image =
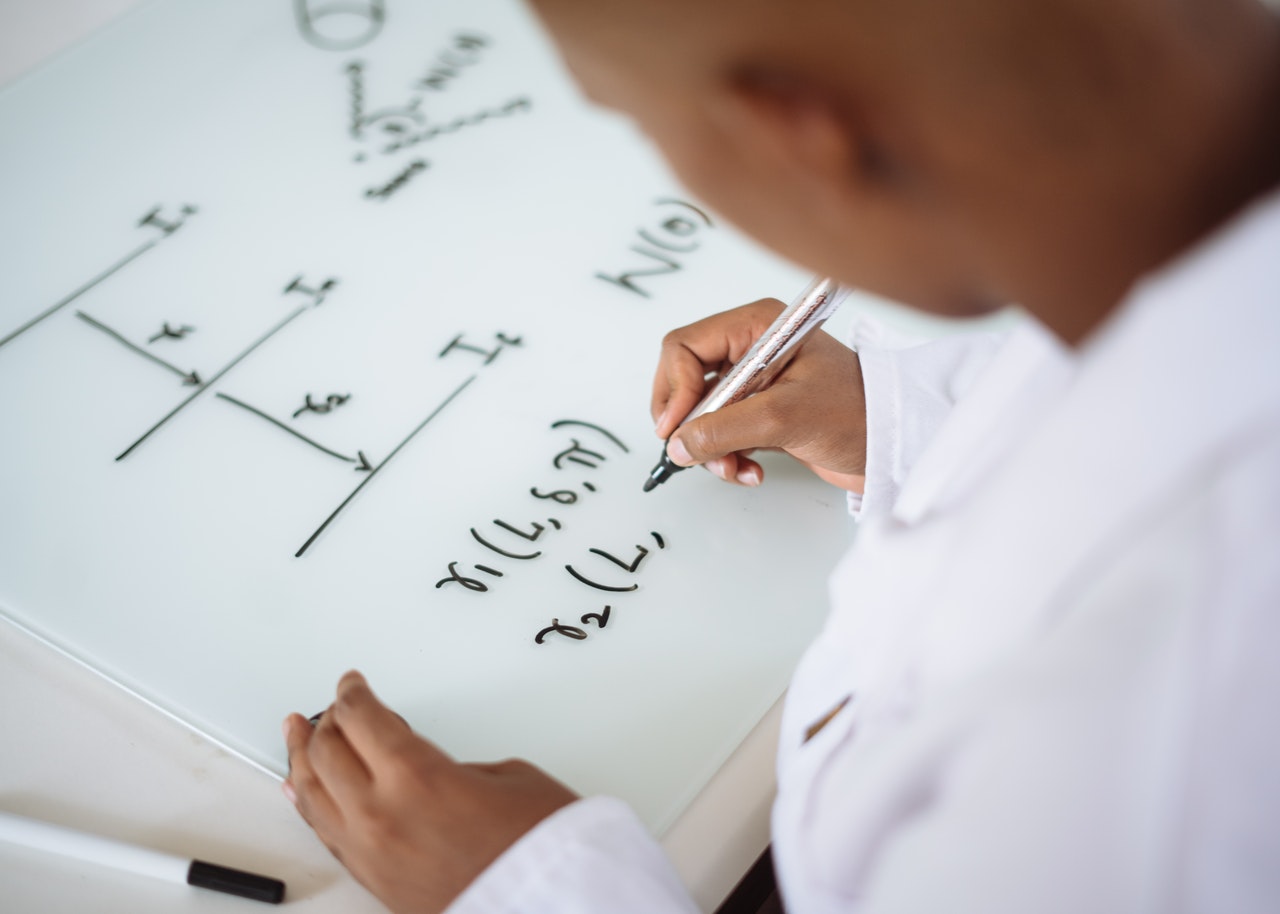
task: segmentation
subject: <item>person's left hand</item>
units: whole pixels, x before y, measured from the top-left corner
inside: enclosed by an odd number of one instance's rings
[[[303,715],[292,714],[283,722],[291,770],[283,790],[325,844],[352,874],[393,912],[440,912],[507,848],[547,816],[578,799],[572,791],[528,763],[514,760],[493,764],[459,764],[435,746],[415,734],[404,720],[376,699],[362,675],[353,670],[339,680],[336,700],[314,728]]]

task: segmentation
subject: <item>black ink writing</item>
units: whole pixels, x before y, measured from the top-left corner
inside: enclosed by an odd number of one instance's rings
[[[607,625],[612,609],[610,605],[605,605],[601,613],[588,613],[581,616],[580,621],[584,624],[588,624],[594,621],[602,629]]]
[[[439,589],[449,583],[458,583],[467,589],[478,592],[487,592],[489,588],[486,584],[476,579],[467,577],[457,571],[458,562],[449,562],[447,567],[449,575],[436,582],[435,588]],[[496,575],[501,576],[499,572],[477,565],[478,570],[490,571]]]
[[[295,558],[304,555],[321,535],[353,501],[367,484],[379,473],[419,434],[450,405],[477,379],[478,374],[472,374],[448,395],[392,449],[384,459],[375,465],[369,464],[362,452],[356,452],[361,464],[358,468],[366,472],[366,476],[330,515],[319,526],[295,553]],[[456,562],[450,567],[450,576],[437,583],[437,588],[451,581],[462,583],[467,589],[483,591],[488,589],[482,582],[456,572]],[[500,575],[490,569],[477,566],[480,570]],[[519,337],[514,342],[519,343]]]
[[[357,139],[361,138],[365,123],[364,86],[364,76],[363,63],[359,61],[352,61],[346,66],[345,71],[348,77],[349,117],[348,129],[352,138]]]
[[[366,189],[365,194],[367,198],[385,200],[403,187],[415,176],[429,168],[429,163],[425,160],[420,159],[412,162],[396,175],[386,184],[380,187],[371,187]]]
[[[294,0],[295,21],[302,37],[312,45],[323,50],[347,51],[364,46],[377,37],[385,22],[385,0],[343,0],[336,2],[329,0]]]
[[[359,145],[351,157],[355,163],[364,163],[375,153],[391,157],[415,146],[531,110],[533,101],[526,95],[516,95],[503,104],[490,105],[451,119],[429,119],[423,105],[428,94],[441,94],[469,68],[477,66],[493,42],[489,37],[471,31],[455,34],[448,46],[435,53],[424,74],[411,84],[408,98],[393,104],[370,103],[369,70],[364,60],[350,60],[343,69],[347,92],[346,131],[350,139]],[[362,4],[339,1],[313,7],[294,5],[301,30],[312,42],[326,48],[355,47],[372,39],[384,18],[380,3],[375,13],[368,12]],[[383,182],[364,188],[365,200],[385,201],[404,190],[413,180],[433,166],[429,160],[421,158],[397,165],[398,170]],[[357,17],[365,13],[369,26],[346,45],[336,43],[333,36],[321,36],[315,21],[341,12]]]
[[[165,208],[161,206],[156,206],[139,220],[138,227],[151,227],[159,229],[166,236],[171,235],[184,225],[187,218],[198,213],[197,208],[191,205],[184,205],[179,208],[179,215],[175,217],[164,216]]]
[[[463,342],[464,334],[458,334],[438,353],[438,358],[443,358],[454,352],[462,351],[471,353],[481,356],[485,365],[492,363],[502,352],[506,346],[519,347],[523,345],[523,337],[519,336],[512,337],[500,332],[494,335],[500,345],[489,349],[474,344]]]
[[[543,644],[547,643],[545,639],[552,634],[559,634],[570,639],[580,641],[588,639],[588,634],[585,629],[560,623],[558,618],[553,618],[551,625],[540,630],[534,638],[536,644]],[[584,626],[594,624],[603,630],[607,625],[612,612],[612,607],[606,604],[600,612],[591,612],[583,614],[579,621]]]
[[[532,108],[532,101],[526,97],[518,97],[497,108],[483,109],[467,116],[460,117],[441,125],[427,127],[420,132],[395,138],[382,149],[383,153],[393,153],[402,149],[457,132],[467,127],[477,126],[487,121],[511,116],[515,114],[529,112]]]
[[[479,533],[475,527],[471,527],[470,531],[473,537],[482,545],[496,553],[504,557],[519,560],[528,560],[533,559],[541,555],[541,550],[526,554],[514,553],[503,549],[489,542]]]
[[[565,461],[573,462],[593,469],[598,467],[600,462],[605,459],[603,454],[582,447],[579,441],[575,438],[572,442],[570,447],[562,451],[553,458],[553,465],[558,469],[562,469]]]
[[[556,429],[573,426],[586,428],[599,433],[615,445],[625,453],[629,453],[628,447],[618,438],[606,429],[598,425],[580,420],[557,420],[551,424],[551,428]]]
[[[207,381],[197,383],[195,391],[124,450],[114,459],[121,461],[127,457],[143,443],[191,404],[206,390],[299,317],[323,302],[326,293],[338,283],[336,279],[326,280],[317,290],[301,285],[302,276],[298,276],[285,287],[283,294],[302,293],[312,298],[311,304],[300,306],[266,332],[219,370]]]
[[[590,447],[577,437],[570,438],[568,446],[555,452],[551,459],[552,467],[561,472],[573,465],[596,471],[608,459],[605,450],[613,446],[625,453],[630,451],[622,440],[600,425],[576,419],[563,419],[551,423],[552,430],[582,429],[600,436],[601,443],[592,442]],[[474,541],[494,554],[513,561],[529,562],[543,555],[545,549],[529,549],[516,542],[504,541],[503,535],[517,537],[528,542],[538,542],[549,530],[541,522],[530,521],[524,529],[501,518],[491,521],[499,532],[473,527],[468,530]],[[578,504],[583,497],[582,492],[594,493],[599,490],[590,480],[580,482],[581,492],[573,488],[559,487],[547,490],[539,486],[530,487],[529,494],[540,501],[550,501],[566,507]],[[488,585],[458,571],[459,562],[448,563],[449,575],[436,583],[437,589],[453,582],[461,584],[468,590],[487,593]],[[643,554],[620,565],[632,574],[648,550],[638,547]],[[551,516],[546,522],[552,530],[562,530],[562,521]],[[602,556],[616,562],[621,561],[601,551]]]
[[[168,322],[164,322],[160,331],[155,334],[148,339],[148,343],[152,344],[162,339],[176,339],[180,340],[190,333],[194,332],[195,328],[187,325],[182,325],[177,328],[172,328]]]
[[[635,545],[636,554],[633,559],[625,560],[598,548],[589,548],[589,553],[600,556],[630,574],[637,573],[643,562],[650,554],[650,550],[642,545]],[[596,589],[609,592],[632,592],[639,588],[638,582],[627,585],[613,585],[603,584],[587,576],[570,565],[564,566],[571,576],[580,582]],[[665,549],[665,541],[659,533],[651,533],[660,549]]]
[[[138,438],[116,457],[116,461],[123,460],[188,406],[212,384],[216,382],[243,360],[304,313],[308,309],[304,306],[297,309],[270,329],[234,358],[206,382],[198,384],[195,391]]]
[[[665,210],[654,227],[637,229],[635,233],[642,243],[632,245],[629,250],[648,259],[640,266],[615,273],[597,272],[595,277],[645,298],[651,298],[650,290],[638,283],[637,279],[649,279],[675,273],[682,269],[681,257],[697,250],[701,246],[696,237],[702,230],[714,227],[711,219],[703,210],[685,201],[672,198],[661,198],[654,203]]]
[[[559,622],[558,618],[553,618],[551,625],[541,630],[535,637],[536,644],[543,644],[546,637],[553,632],[575,640],[585,640],[588,636],[586,632],[578,627],[565,625]]]
[[[477,375],[472,375],[456,388],[440,403],[403,439],[398,443],[384,459],[370,470],[356,487],[338,507],[328,516],[295,553],[295,557],[301,557],[330,525],[348,506],[359,494],[366,485],[391,462],[402,449],[407,445],[434,419],[447,407],[476,379]]]
[[[478,63],[481,56],[480,51],[490,45],[490,39],[476,33],[462,33],[454,36],[450,47],[438,53],[424,76],[419,79],[416,84],[419,88],[437,91],[441,91],[460,76],[461,71]]]
[[[292,418],[296,419],[304,413],[327,414],[336,408],[344,404],[351,399],[351,395],[328,394],[323,403],[313,403],[312,394],[306,393],[304,401],[304,405],[292,413]]]
[[[185,224],[186,219],[197,212],[196,206],[186,205],[179,208],[179,215],[175,217],[162,217],[163,207],[157,206],[139,220],[138,227],[159,228],[161,235],[148,240],[61,299],[0,339],[0,349],[52,316],[83,295],[119,272],[156,246],[162,240],[170,236]]]
[[[261,410],[223,392],[219,392],[214,396],[253,414],[267,421],[282,430],[322,452],[345,462],[355,463],[358,471],[371,471],[372,467],[362,451],[357,451],[357,457],[348,456],[331,449],[300,433],[292,427]]]
[[[348,79],[348,109],[349,115],[348,130],[351,137],[357,140],[365,139],[367,129],[377,126],[385,134],[390,136],[401,135],[425,123],[425,116],[421,110],[422,98],[416,97],[401,105],[380,107],[369,112],[366,105],[366,80],[364,64],[359,61],[352,61],[344,69]],[[358,156],[357,161],[363,160]]]
[[[571,490],[558,490],[548,493],[543,493],[536,487],[532,487],[530,492],[535,498],[552,500],[559,504],[566,505],[574,504],[578,501],[578,497],[577,493]]]
[[[574,569],[572,565],[566,565],[565,568],[572,576],[582,583],[600,590],[612,592],[628,592],[637,590],[639,586],[637,583],[625,586],[611,586],[598,583],[586,577],[581,573]]]
[[[329,278],[325,280],[317,287],[307,286],[303,281],[303,275],[299,274],[284,287],[285,294],[294,293],[310,297],[312,307],[321,305],[330,291],[337,286],[338,282],[337,278]]]
[[[88,324],[105,333],[109,336],[122,344],[130,350],[180,377],[184,385],[192,386],[201,384],[201,380],[196,370],[186,371],[155,355],[130,341],[116,331],[81,311],[77,311],[76,316]]]

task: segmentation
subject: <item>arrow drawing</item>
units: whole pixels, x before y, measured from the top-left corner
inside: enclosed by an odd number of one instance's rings
[[[193,386],[201,384],[201,379],[196,371],[185,371],[135,344],[127,339],[118,332],[81,311],[76,311],[76,316],[92,326],[104,332],[134,352],[161,366],[182,378],[184,385]]]
[[[244,359],[308,310],[310,306],[304,305],[296,309],[234,358],[207,381],[199,383],[193,393],[178,405],[115,458],[116,462],[123,460],[153,434],[183,410],[211,385],[215,383]]]
[[[374,468],[369,462],[362,451],[357,451],[358,458],[347,456],[324,446],[303,434],[276,418],[255,407],[225,393],[219,392],[214,396],[252,413],[269,422],[324,453],[343,461],[359,464],[354,468],[358,471],[370,471]]]
[[[477,375],[471,375],[440,402],[378,465],[369,467],[369,472],[346,498],[311,535],[295,554],[295,557],[301,557],[323,532],[356,497],[367,484],[407,445],[434,419],[447,407],[472,383],[476,380]]]
[[[0,348],[54,314],[88,291],[119,271],[158,244],[160,239],[155,239],[145,243],[61,300],[4,337],[0,339]]]
[[[166,221],[158,217],[164,207],[156,207],[138,222],[139,227],[147,226],[162,231],[161,237],[145,242],[62,299],[6,335],[0,338],[0,349],[4,346],[53,315],[84,294],[117,273],[179,229],[185,222],[185,217],[193,215],[197,212],[195,207],[188,205],[181,208],[181,217],[174,221]]]

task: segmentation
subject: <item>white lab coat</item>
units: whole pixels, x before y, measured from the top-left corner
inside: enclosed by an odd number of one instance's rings
[[[1280,195],[1272,195],[1140,286],[1080,351],[1068,353],[1034,325],[1019,330],[988,360],[989,341],[946,340],[903,351],[877,348],[864,332],[858,340],[867,390],[869,431],[868,482],[858,540],[831,578],[831,616],[794,675],[780,737],[773,843],[776,872],[790,914],[841,912],[1037,912],[1268,912],[1280,910],[1280,215]],[[622,802],[599,796],[580,801],[548,818],[491,866],[455,904],[453,914],[512,912],[695,912],[663,855]],[[807,743],[805,732],[848,696],[848,703]]]

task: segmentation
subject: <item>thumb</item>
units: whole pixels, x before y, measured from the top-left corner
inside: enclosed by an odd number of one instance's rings
[[[699,464],[737,452],[778,446],[783,427],[773,403],[772,391],[767,390],[738,403],[704,415],[678,428],[667,443],[667,454],[672,461],[683,466]]]

